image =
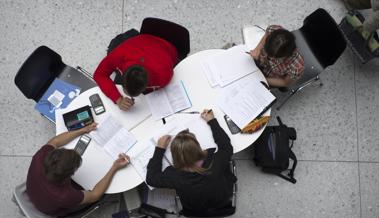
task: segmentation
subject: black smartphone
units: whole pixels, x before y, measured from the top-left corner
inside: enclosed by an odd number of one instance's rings
[[[232,134],[236,134],[240,132],[241,130],[230,118],[229,116],[225,115],[224,118],[230,131]]]
[[[97,115],[101,114],[105,112],[105,108],[99,95],[98,94],[94,94],[90,96],[89,99],[91,103],[93,109],[96,115]]]
[[[87,147],[91,140],[91,138],[90,137],[86,135],[82,135],[76,145],[74,149],[76,151],[82,156]]]

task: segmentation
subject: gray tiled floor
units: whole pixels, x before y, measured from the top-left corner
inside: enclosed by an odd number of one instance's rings
[[[270,24],[280,24],[291,30],[300,27],[305,16],[319,7],[323,7],[338,21],[343,17],[345,10],[341,0],[326,0],[312,1],[294,0],[290,1],[272,0],[259,1],[255,0],[206,0],[190,1],[168,0],[124,0],[94,1],[1,0],[0,9],[0,70],[0,106],[2,110],[0,117],[0,159],[1,169],[0,190],[1,196],[0,217],[20,217],[17,207],[11,201],[11,192],[14,186],[24,181],[31,157],[41,145],[54,135],[54,126],[35,112],[33,102],[25,99],[13,83],[13,79],[20,65],[37,46],[44,44],[61,54],[67,64],[72,66],[81,65],[92,73],[105,53],[106,47],[111,38],[117,34],[130,28],[138,29],[143,18],[151,16],[171,20],[186,26],[191,33],[191,53],[211,48],[218,48],[230,41],[242,43],[241,26],[248,24],[258,24],[264,26]],[[250,148],[235,155],[238,164],[239,192],[237,212],[233,217],[320,217],[375,218],[379,217],[379,190],[378,186],[379,146],[379,98],[379,61],[375,60],[363,66],[358,63],[348,48],[336,63],[322,74],[323,87],[313,86],[296,95],[281,111],[273,111],[273,115],[280,115],[283,121],[298,130],[298,138],[293,149],[300,160],[296,172],[297,184],[293,185],[278,178],[261,173],[249,159]],[[109,217],[113,208],[108,208],[94,217]]]

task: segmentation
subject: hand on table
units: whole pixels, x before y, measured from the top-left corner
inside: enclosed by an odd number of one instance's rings
[[[121,153],[120,155],[119,153],[118,159],[115,160],[112,167],[117,170],[118,170],[125,167],[126,166],[130,163],[130,157],[123,153]]]
[[[169,135],[165,135],[159,138],[157,147],[164,149],[166,149],[168,146],[171,140],[171,136]]]
[[[131,107],[134,105],[134,100],[126,97],[121,97],[117,99],[116,103],[120,109],[121,110],[126,111]]]
[[[86,126],[81,129],[83,132],[83,134],[88,133],[92,131],[97,129],[97,124],[98,123],[94,122],[91,124]]]
[[[207,110],[205,108],[201,114],[201,117],[207,122],[213,119],[214,119],[214,115],[212,110]]]

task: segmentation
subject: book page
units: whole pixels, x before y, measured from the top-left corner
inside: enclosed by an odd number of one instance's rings
[[[172,109],[173,109],[174,113],[188,108],[191,107],[191,103],[184,86],[182,81],[175,83],[171,83],[165,88],[165,92],[166,94]]]
[[[271,93],[259,80],[248,77],[242,80],[238,81],[238,83],[224,89],[222,91],[218,98],[218,103],[222,111],[229,116],[238,127],[242,129],[244,127],[251,121],[257,117],[267,107],[276,99]]]
[[[247,48],[243,45],[239,45],[231,48],[222,53],[211,57],[207,59],[207,63],[209,67],[213,74],[214,74],[218,77],[219,85],[223,87],[245,76],[258,70],[258,68],[253,60],[250,55],[246,53]]]
[[[191,103],[188,96],[186,91],[182,82],[171,83],[164,88],[150,93],[146,95],[146,99],[154,119],[158,120],[173,114],[181,110],[191,107]]]
[[[262,37],[264,36],[265,32],[265,31],[256,26],[245,26],[242,30],[243,37],[244,43],[245,44],[248,51],[253,50],[259,43]]]
[[[122,125],[115,120],[112,116],[108,116],[105,120],[98,125],[96,130],[91,132],[90,134],[93,140],[94,139],[96,142],[96,143],[102,147],[104,147],[107,142],[122,128]]]
[[[105,144],[104,149],[115,161],[117,159],[119,154],[122,153],[126,153],[137,141],[137,140],[126,128],[122,128]]]
[[[159,89],[161,90],[154,91],[146,95],[146,99],[154,120],[158,120],[162,118],[166,117],[174,113],[174,112],[166,95],[166,93],[163,89]]]
[[[125,128],[115,120],[112,116],[108,116],[103,122],[98,125],[96,130],[91,132],[90,135],[99,146],[103,148],[106,153],[111,156],[113,160],[117,160],[119,153],[126,153],[138,140]]]
[[[144,145],[144,149],[142,151],[135,155],[136,154],[131,155],[130,158],[132,166],[134,167],[140,177],[144,180],[146,180],[147,170],[147,166],[150,160],[153,156],[155,149],[155,144],[151,141],[153,140],[147,140],[142,144]],[[151,189],[153,188],[149,186],[150,190]]]

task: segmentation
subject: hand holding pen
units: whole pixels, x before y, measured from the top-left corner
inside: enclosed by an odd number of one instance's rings
[[[207,122],[208,122],[213,119],[214,119],[214,115],[212,109],[208,110],[206,109],[205,108],[201,114],[201,117]]]

